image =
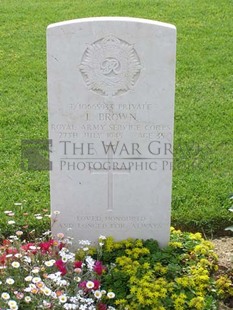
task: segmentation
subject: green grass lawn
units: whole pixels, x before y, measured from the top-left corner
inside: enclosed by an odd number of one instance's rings
[[[178,34],[177,51],[174,163],[172,217],[173,225],[188,230],[200,230],[206,233],[219,233],[233,221],[228,211],[230,204],[228,197],[233,191],[233,147],[232,143],[233,137],[232,73],[233,27],[232,0],[226,0],[195,0],[92,0],[39,0],[0,0],[0,32],[1,38],[0,57],[1,61],[0,134],[0,211],[13,210],[19,219],[26,218],[32,228],[37,224],[41,230],[48,226],[48,220],[37,221],[32,213],[42,213],[44,209],[49,209],[49,172],[21,170],[21,139],[46,139],[48,135],[47,126],[46,48],[46,27],[51,23],[84,17],[99,16],[130,16],[158,20],[176,25]],[[0,224],[4,233],[11,233],[6,226],[6,216],[0,216]],[[15,206],[14,202],[22,202],[22,206]],[[29,214],[23,217],[24,212]]]

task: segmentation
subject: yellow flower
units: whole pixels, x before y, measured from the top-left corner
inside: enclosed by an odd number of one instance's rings
[[[203,245],[207,247],[211,250],[214,249],[214,244],[212,242],[205,240],[203,241]]]
[[[200,261],[200,265],[202,265],[204,267],[211,266],[211,262],[204,258],[201,258]]]
[[[182,248],[183,246],[181,242],[169,242],[169,245],[175,248]]]
[[[174,301],[174,309],[177,310],[183,310],[184,308],[184,304],[185,306],[187,296],[185,294],[181,293],[178,295],[174,294],[173,293],[172,298]]]
[[[115,304],[118,305],[123,305],[127,304],[127,303],[126,299],[119,299],[115,301]]]
[[[135,243],[135,247],[142,247],[143,245],[142,240],[138,239],[137,239]]]
[[[130,289],[131,294],[133,294],[137,292],[137,286],[132,286]]]
[[[214,265],[214,271],[218,271],[219,268],[218,265]]]
[[[188,277],[183,276],[185,277],[176,278],[175,280],[177,283],[178,284],[185,288],[186,287],[192,287],[194,283],[193,278],[186,276]]]
[[[132,259],[126,256],[122,256],[120,257],[119,257],[115,260],[117,261],[115,262],[121,266],[129,265],[130,264],[131,266],[132,262]]]
[[[114,241],[112,237],[107,237],[105,241],[105,242],[104,246],[106,251],[109,252],[111,252],[113,250],[114,246]]]
[[[176,235],[182,235],[182,234],[181,230],[174,230],[176,229],[172,230],[172,233]]]
[[[126,248],[134,247],[133,246],[133,240],[134,239],[130,238],[126,240],[125,240],[124,244]]]
[[[165,298],[167,293],[167,289],[165,288],[161,288],[160,295],[162,298]]]
[[[203,246],[202,244],[199,244],[195,246],[194,251],[196,254],[201,254],[205,255],[208,254],[208,248]]]
[[[201,233],[194,233],[196,234],[190,233],[189,238],[192,240],[198,240],[199,241],[203,240]]]
[[[159,273],[163,275],[167,273],[167,268],[163,266],[162,265],[159,261],[158,263],[156,263],[155,267],[154,265],[154,270]]]
[[[189,306],[194,308],[195,309],[200,310],[204,309],[204,305],[205,303],[204,298],[199,296],[200,297],[196,297],[190,300],[192,301],[189,302]]]
[[[233,296],[233,288],[231,280],[226,276],[220,276],[216,281],[217,292],[219,296],[223,296],[229,294],[231,296]]]
[[[142,255],[148,254],[150,253],[148,249],[146,248],[136,248],[138,247],[131,249],[127,249],[125,252],[126,254],[130,256],[134,259],[138,259],[139,257],[140,256],[144,256]]]
[[[142,267],[145,269],[149,269],[150,268],[150,264],[147,262],[145,262]]]

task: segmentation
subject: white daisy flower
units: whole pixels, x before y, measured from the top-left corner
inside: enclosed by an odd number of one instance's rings
[[[98,299],[99,299],[103,296],[102,295],[101,291],[97,290],[94,292],[94,296]]]
[[[36,289],[36,285],[31,283],[30,282],[29,286],[31,290],[34,289]]]
[[[43,288],[42,292],[47,296],[50,296],[52,292],[52,290],[47,287]]]
[[[54,261],[50,260],[48,262],[47,260],[44,264],[48,267],[50,267],[54,265]]]
[[[30,282],[31,281],[33,277],[31,276],[27,276],[26,278],[25,276],[25,281],[28,282]]]
[[[90,281],[87,281],[86,286],[88,289],[92,289],[94,286],[94,282]]]
[[[111,292],[108,292],[107,295],[108,298],[111,299],[115,297],[115,293]]]
[[[23,290],[26,292],[31,292],[31,288],[29,287],[27,287]]]
[[[41,282],[41,278],[39,277],[34,277],[32,280],[33,283],[35,284]]]
[[[17,305],[16,301],[13,300],[9,300],[8,305],[10,308],[11,309],[13,310],[18,309],[18,305]]]
[[[9,221],[8,222],[9,225],[14,225],[15,223],[15,221],[11,220]]]
[[[67,299],[66,295],[63,295],[59,296],[59,299],[60,303],[64,303],[68,300]]]
[[[39,273],[40,269],[39,267],[34,267],[32,271],[32,273]]]
[[[7,278],[6,281],[6,283],[10,285],[14,284],[15,280],[14,282],[14,279],[10,278]]]
[[[20,263],[16,261],[14,261],[14,263],[13,261],[11,265],[13,266],[11,267],[18,268],[20,267]]]
[[[62,260],[65,264],[68,260],[67,256],[63,256],[62,259]]]
[[[25,300],[26,303],[28,303],[32,300],[30,296],[25,296],[24,300]]]
[[[23,233],[23,231],[19,231],[21,230],[17,231],[16,230],[16,235],[19,236],[21,236]]]
[[[110,299],[115,297],[116,295],[112,292],[108,292],[107,297],[110,298]]]
[[[3,292],[1,295],[1,297],[5,300],[6,300],[10,299],[10,295],[6,292]]]
[[[21,258],[22,256],[22,254],[18,253],[17,252],[14,256],[17,258]]]

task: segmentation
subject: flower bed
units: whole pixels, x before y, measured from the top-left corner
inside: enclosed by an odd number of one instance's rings
[[[23,232],[19,230],[13,235],[3,241],[0,250],[0,309],[89,309],[109,310],[114,309],[136,310],[145,309],[167,310],[172,309],[178,310],[187,309],[217,309],[219,301],[233,296],[233,286],[231,280],[225,275],[217,275],[218,265],[217,257],[213,250],[213,245],[202,238],[201,234],[184,233],[172,228],[170,244],[165,248],[161,250],[155,240],[136,240],[130,239],[119,242],[115,242],[111,237],[100,236],[98,247],[91,247],[90,242],[82,239],[79,243],[79,249],[74,253],[68,249],[73,241],[61,234],[54,237],[48,232],[41,237],[30,241],[23,240]]]

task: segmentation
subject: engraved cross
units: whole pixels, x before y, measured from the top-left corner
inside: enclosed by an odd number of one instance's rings
[[[107,173],[108,181],[107,207],[107,211],[113,211],[114,203],[114,175],[125,174],[126,174],[130,173],[130,169],[122,169],[114,170],[113,167],[113,159],[112,150],[109,149],[108,151],[108,155],[109,169],[99,169],[97,170],[91,169],[91,172],[94,174],[102,174],[100,175]]]

